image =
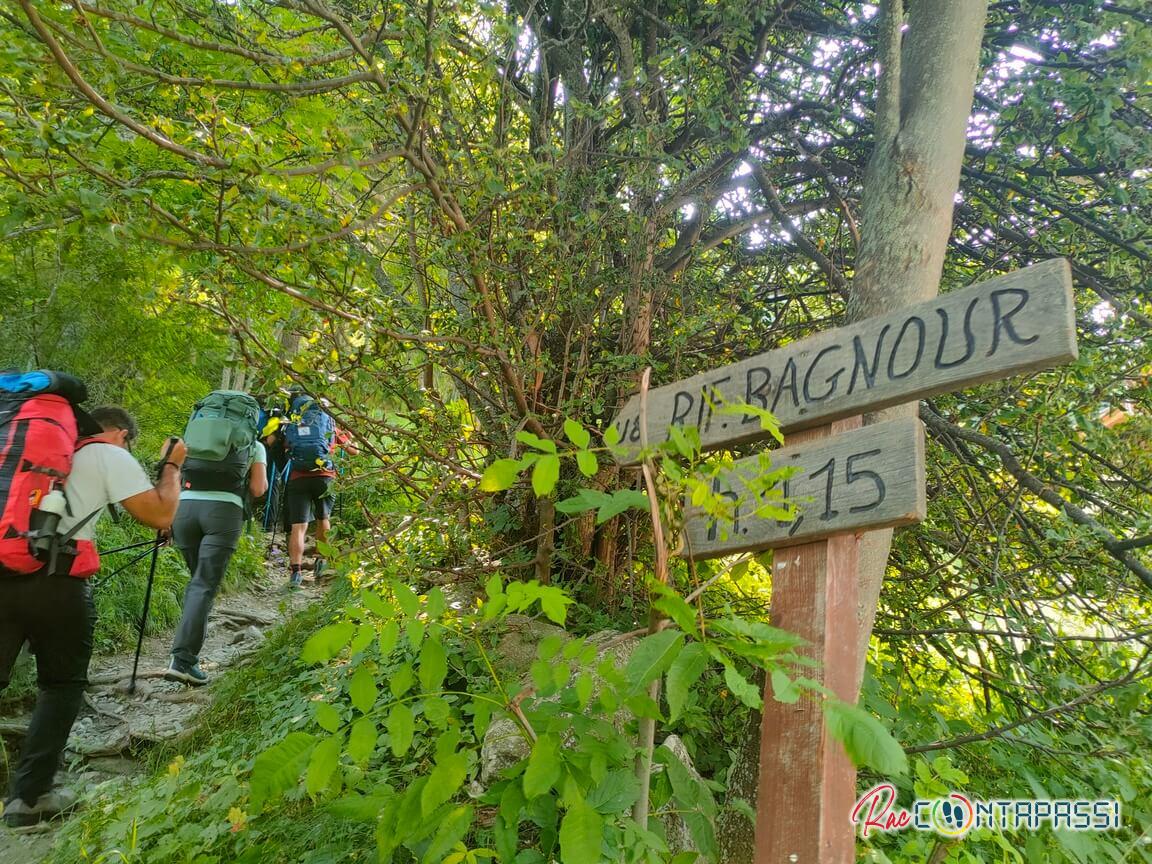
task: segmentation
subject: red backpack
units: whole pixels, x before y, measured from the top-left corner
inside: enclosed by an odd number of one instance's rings
[[[58,537],[55,528],[65,508],[62,492],[72,467],[73,457],[78,448],[78,428],[75,404],[87,396],[83,383],[62,373],[36,372],[23,375],[0,375],[0,573],[30,574],[55,563],[58,551],[75,555],[67,572],[74,577],[88,577],[99,569],[99,557],[92,541],[78,541],[73,549],[70,536]]]

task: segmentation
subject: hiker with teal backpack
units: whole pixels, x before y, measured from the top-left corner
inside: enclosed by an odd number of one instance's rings
[[[350,452],[354,452],[337,428],[333,419],[324,409],[325,405],[310,395],[299,393],[292,398],[287,422],[283,426],[286,450],[291,462],[289,477],[285,493],[284,505],[290,527],[289,542],[290,588],[301,587],[305,541],[309,524],[315,522],[317,544],[327,541],[333,502],[332,487],[336,474],[333,456],[338,443]],[[318,553],[313,566],[314,579],[320,577],[326,560]]]
[[[196,404],[184,434],[188,455],[183,467],[179,510],[171,533],[192,575],[184,594],[182,617],[172,642],[171,661],[164,678],[196,686],[207,684],[208,676],[200,669],[199,654],[206,637],[207,623],[212,604],[243,531],[245,496],[262,496],[267,489],[266,452],[258,437],[261,408],[253,397],[244,392],[222,390],[213,392]]]

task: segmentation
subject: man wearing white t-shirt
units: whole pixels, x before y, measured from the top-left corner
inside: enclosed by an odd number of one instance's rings
[[[72,556],[62,556],[55,573],[9,574],[0,580],[0,689],[7,685],[13,665],[25,641],[37,659],[38,696],[19,761],[12,775],[10,796],[4,807],[4,821],[13,826],[29,825],[53,817],[76,803],[74,793],[51,787],[63,751],[82,702],[92,648],[95,616],[89,579],[69,576]],[[80,443],[65,487],[70,513],[62,518],[57,531],[64,537],[86,519],[73,536],[79,546],[91,550],[98,514],[110,504],[120,503],[130,515],[149,527],[164,529],[171,525],[178,505],[180,468],[187,453],[183,442],[176,439],[165,453],[155,486],[129,451],[138,434],[135,421],[125,410],[102,406],[89,414],[104,431]]]

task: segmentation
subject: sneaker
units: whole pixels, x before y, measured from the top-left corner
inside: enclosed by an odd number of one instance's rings
[[[19,798],[12,799],[5,803],[3,812],[4,820],[9,827],[26,827],[64,815],[76,807],[78,803],[78,795],[67,788],[59,787],[41,795],[33,805],[29,805]]]
[[[297,589],[302,587],[303,575],[301,571],[297,570],[291,572],[289,586],[292,589]]]
[[[179,682],[194,686],[203,686],[209,682],[209,678],[199,667],[198,663],[186,664],[173,658],[163,676],[166,680]]]
[[[324,558],[320,557],[314,558],[313,571],[314,579],[318,581],[326,566],[326,562]]]

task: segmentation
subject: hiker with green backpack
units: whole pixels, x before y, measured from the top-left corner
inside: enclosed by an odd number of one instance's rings
[[[239,543],[243,527],[245,494],[258,497],[267,490],[266,451],[258,439],[260,408],[255,398],[242,391],[216,390],[196,404],[184,434],[188,457],[183,466],[179,509],[172,530],[173,541],[182,554],[192,575],[184,595],[182,616],[173,639],[170,664],[163,677],[197,687],[208,683],[208,677],[199,666],[199,654],[205,640],[209,613],[230,560]]]

